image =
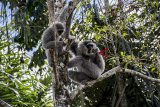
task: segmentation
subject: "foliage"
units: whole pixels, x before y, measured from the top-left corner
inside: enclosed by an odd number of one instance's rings
[[[3,35],[1,35],[0,48],[0,99],[1,99],[9,103],[9,104],[22,107],[22,106],[27,107],[28,106],[33,107],[33,106],[37,107],[40,106],[44,106],[44,107],[50,104],[52,104],[51,100],[47,100],[50,99],[45,95],[47,94],[47,90],[49,90],[50,82],[51,82],[50,74],[46,72],[45,68],[45,65],[43,69],[38,67],[37,67],[30,69],[28,67],[29,62],[30,58],[31,57],[27,56],[27,53],[18,48],[16,43],[10,41],[7,41],[7,35],[5,34]]]
[[[47,18],[43,16],[45,16],[45,12],[46,6],[45,8],[44,2],[36,1],[33,2],[29,0],[28,2],[23,4],[22,2],[14,0],[9,1],[3,0],[5,1],[1,1],[1,18],[0,16],[1,21],[0,45],[0,99],[6,102],[11,105],[18,107],[47,107],[52,106],[51,93],[50,94],[51,88],[50,90],[51,84],[51,78],[48,66],[44,65],[44,54],[41,56],[39,53],[39,56],[35,61],[31,56],[32,53],[36,54],[35,49],[41,37],[41,34],[44,30],[41,24],[47,24]],[[38,48],[40,53],[43,52],[41,48]],[[27,51],[31,49],[33,51]],[[39,57],[43,57],[41,58],[41,60]]]

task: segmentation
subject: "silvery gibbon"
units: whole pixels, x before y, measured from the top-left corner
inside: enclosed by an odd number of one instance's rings
[[[104,72],[105,66],[105,62],[102,56],[99,54],[97,53],[100,51],[96,44],[89,40],[85,40],[87,41],[79,42],[81,43],[75,42],[73,43],[70,48],[71,52],[75,55],[74,56],[69,62],[68,67],[68,72],[69,78],[76,82],[84,84],[89,81],[92,80],[94,80],[100,77],[100,75]]]
[[[65,33],[65,29],[66,29],[64,25],[67,17],[69,16],[69,14],[67,10],[69,10],[73,8],[73,4],[72,2],[68,2],[70,3],[64,7],[58,18],[59,19],[55,19],[58,21],[54,23],[43,32],[42,39],[42,47],[44,48],[48,61],[49,65],[52,66],[52,62],[51,57],[49,50],[50,49],[54,49],[55,51],[55,48],[57,53],[55,53],[59,56],[64,55],[62,54],[66,53],[66,42],[67,41],[63,40],[67,38],[65,34],[63,33]],[[68,40],[69,39],[75,39],[71,37],[73,36],[69,36]],[[56,37],[56,41],[55,39]]]
[[[63,24],[64,23],[59,22],[55,22],[52,26],[48,27],[43,33],[42,38],[42,47],[44,48],[48,61],[49,65],[52,66],[51,56],[49,50],[50,49],[56,49],[56,53],[57,52],[56,54],[59,56],[62,55],[65,51],[64,47],[65,45],[65,44],[62,38],[63,36],[64,30],[65,32],[65,28]],[[56,41],[55,39],[56,36]]]

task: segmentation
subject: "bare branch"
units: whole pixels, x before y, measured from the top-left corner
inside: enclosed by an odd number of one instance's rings
[[[48,9],[49,19],[49,25],[53,25],[52,24],[54,21],[54,12],[55,14],[54,7],[55,9],[54,4],[54,0],[47,0]]]
[[[104,8],[105,6],[105,11],[106,23],[108,23],[109,13],[109,0],[104,0],[104,5],[105,3]]]
[[[145,80],[151,81],[151,82],[160,84],[160,79],[153,78],[145,75],[139,72],[133,70],[127,69],[125,69],[125,71],[121,73],[126,73],[130,74],[134,76],[137,76]]]
[[[134,70],[126,69],[123,70],[120,66],[118,66],[110,70],[105,73],[98,79],[94,81],[88,83],[90,84],[87,85],[91,85],[92,83],[92,85],[97,82],[101,81],[117,73],[127,73],[133,76],[137,76],[145,80],[152,81],[150,82],[160,83],[160,79],[153,78],[145,75],[141,73]]]
[[[126,84],[123,88],[123,89],[119,98],[118,99],[117,104],[116,102],[116,107],[120,107],[119,106],[124,94],[125,94],[125,90],[127,86]]]
[[[12,106],[5,102],[6,101],[0,100],[0,107],[12,107]]]

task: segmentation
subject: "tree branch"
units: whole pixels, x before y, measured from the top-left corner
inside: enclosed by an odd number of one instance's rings
[[[73,8],[71,12],[69,13],[69,17],[67,18],[66,25],[65,36],[66,34],[65,38],[66,36],[66,39],[68,39],[70,34],[70,30],[72,18],[73,13],[76,7],[82,0],[74,0],[73,3]]]
[[[121,73],[127,73],[132,75],[133,76],[137,76],[145,80],[151,81],[151,82],[155,83],[160,84],[160,79],[158,79],[151,77],[145,75],[141,73],[134,70],[127,69],[126,68],[124,72]]]
[[[133,76],[136,76],[145,80],[147,80],[158,84],[159,86],[160,84],[160,79],[153,78],[145,75],[141,73],[134,70],[126,69],[124,69],[119,66],[116,67],[106,72],[102,75],[101,76],[99,79],[95,80],[92,81],[87,83],[87,85],[81,88],[81,89],[78,93],[77,91],[76,95],[72,96],[72,100],[73,99],[78,95],[79,95],[80,92],[81,91],[93,86],[95,83],[102,81],[105,79],[109,78],[111,76],[115,75],[117,73],[125,73],[129,74]]]
[[[150,82],[160,83],[160,79],[153,78],[145,75],[141,73],[134,70],[126,69],[123,70],[120,66],[118,66],[110,70],[105,73],[98,79],[88,83],[89,86],[93,85],[95,83],[103,80],[117,73],[125,73],[129,74],[133,76],[137,76],[145,80],[152,81]]]
[[[0,107],[13,107],[4,101],[0,99]]]

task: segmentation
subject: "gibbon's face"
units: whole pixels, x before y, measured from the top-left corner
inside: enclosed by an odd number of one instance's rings
[[[61,24],[57,24],[56,27],[58,36],[62,35],[62,33],[63,33],[65,29],[63,25]]]
[[[95,54],[96,44],[91,41],[85,41],[84,44],[85,47],[84,47],[86,51],[85,55],[86,53],[86,55],[89,54]]]

